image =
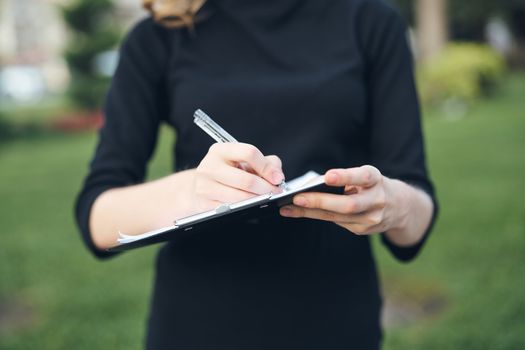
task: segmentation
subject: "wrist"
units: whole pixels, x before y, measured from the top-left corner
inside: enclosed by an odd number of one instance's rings
[[[390,209],[391,207],[390,224],[387,231],[403,231],[408,225],[410,209],[410,203],[408,186],[402,181],[385,177],[384,180],[385,188],[388,198],[390,198]]]
[[[175,215],[174,219],[178,219],[195,213],[195,200],[193,192],[195,173],[195,169],[181,171],[170,175],[167,177],[169,184],[165,189],[166,193],[169,197],[168,201],[172,204],[170,206],[173,211],[171,215]]]
[[[385,187],[391,199],[391,206],[392,210],[391,221],[389,227],[385,233],[391,240],[401,245],[410,245],[414,243],[414,237],[412,237],[410,228],[411,226],[410,221],[412,209],[412,190],[409,185],[399,180],[393,179],[385,178]]]

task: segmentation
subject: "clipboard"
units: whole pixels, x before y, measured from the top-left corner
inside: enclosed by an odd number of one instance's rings
[[[118,244],[106,250],[113,252],[124,251],[159,243],[174,240],[180,237],[206,232],[208,230],[215,230],[225,224],[237,224],[255,219],[260,220],[272,215],[278,215],[279,208],[285,205],[291,204],[294,196],[303,192],[343,193],[344,188],[327,186],[322,175],[312,171],[287,183],[288,188],[277,194],[269,193],[238,202],[232,203],[225,203],[212,210],[207,211],[176,220],[173,225],[165,227],[138,235],[127,235],[119,231]]]

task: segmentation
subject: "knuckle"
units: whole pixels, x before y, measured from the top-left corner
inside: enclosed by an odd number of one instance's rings
[[[355,225],[357,226],[352,227],[352,232],[357,235],[364,235],[366,232],[366,230],[364,226],[360,225]]]
[[[264,174],[269,173],[272,169],[272,167],[273,163],[269,161],[266,162],[265,161],[261,170],[260,170],[262,174]]]
[[[370,173],[370,174],[374,174],[378,172],[378,169],[375,167],[371,165],[365,165],[362,167]]]
[[[355,202],[351,201],[347,201],[347,202],[345,205],[343,210],[345,214],[350,214],[354,213],[357,209],[357,205]]]
[[[377,203],[377,207],[380,209],[382,209],[386,207],[386,195],[384,191],[381,191],[378,196]]]
[[[337,220],[337,215],[334,213],[329,212],[325,213],[325,220],[333,222],[336,222]]]
[[[377,213],[372,214],[368,217],[368,221],[367,219],[369,225],[374,226],[378,225],[382,222],[383,218],[383,216],[381,212],[377,212]]]
[[[364,170],[364,175],[363,175],[366,182],[371,182],[375,179],[379,177],[380,173],[378,169],[373,166],[369,165],[366,165],[361,168]]]
[[[269,161],[269,162],[279,167],[283,166],[282,165],[282,162],[280,158],[278,156],[274,155],[271,155],[267,156],[267,158]]]
[[[322,208],[323,206],[323,200],[320,198],[316,196],[308,196],[304,195],[305,198],[310,207],[315,208]]]
[[[208,152],[210,154],[214,154],[219,152],[223,146],[221,143],[214,143],[209,147]]]
[[[376,217],[372,217],[369,221],[369,225],[371,226],[375,226],[381,223],[381,220],[380,219]]]
[[[248,144],[246,144],[244,148],[244,155],[246,159],[255,159],[257,156],[259,152],[259,151],[255,146]]]
[[[363,173],[363,178],[366,183],[370,183],[372,179],[372,174],[370,170],[369,169],[365,169]]]

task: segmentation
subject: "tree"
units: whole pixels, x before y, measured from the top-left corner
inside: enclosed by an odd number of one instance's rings
[[[467,40],[472,41],[484,41],[485,37],[485,26],[488,20],[493,16],[500,16],[506,20],[518,42],[525,43],[525,0],[452,0],[448,2],[449,31],[451,39]],[[416,4],[420,0],[391,0],[400,7],[401,11],[413,25],[415,21],[415,10]]]
[[[449,36],[448,25],[448,11],[447,13],[448,4],[448,0],[389,0],[397,5],[405,19],[416,29],[417,39],[417,58],[420,60],[425,60],[439,53],[445,46]]]
[[[447,7],[446,0],[416,0],[416,22],[418,46],[418,58],[421,60],[426,60],[440,53],[445,46],[448,38]]]
[[[115,47],[119,37],[117,29],[112,23],[112,14],[114,7],[110,0],[76,0],[70,5],[62,9],[64,19],[71,31],[70,41],[64,55],[72,75],[72,80],[69,92],[70,97],[79,107],[91,111],[97,110],[102,103],[110,79],[97,72],[95,63],[98,55]]]

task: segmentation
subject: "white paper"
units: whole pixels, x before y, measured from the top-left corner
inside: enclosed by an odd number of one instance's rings
[[[118,244],[124,244],[129,243],[162,233],[175,229],[179,226],[173,225],[151,231],[138,235],[128,235],[119,231],[119,236],[117,240]]]

